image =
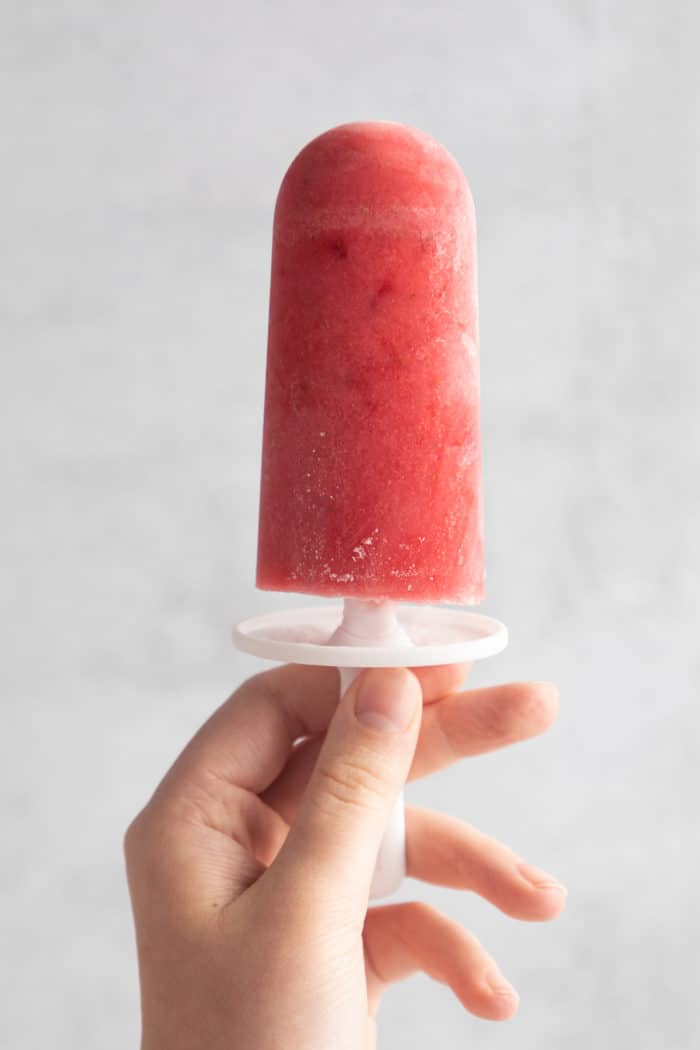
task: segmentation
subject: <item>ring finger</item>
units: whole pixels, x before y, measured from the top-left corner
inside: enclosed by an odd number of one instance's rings
[[[530,921],[546,921],[554,918],[563,910],[567,891],[553,876],[527,863],[508,847],[455,818],[444,814],[411,806],[406,808],[406,860],[408,876],[434,884],[477,893],[513,918]]]

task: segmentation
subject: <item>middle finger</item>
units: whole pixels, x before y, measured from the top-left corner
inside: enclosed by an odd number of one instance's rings
[[[420,734],[408,780],[428,775],[452,764],[462,758],[490,751],[536,735],[544,731],[554,719],[558,704],[557,689],[549,683],[515,683],[458,693],[451,693],[435,700],[424,686],[424,708]],[[293,821],[322,744],[324,737],[319,735],[298,742],[282,772],[261,797],[289,823]]]

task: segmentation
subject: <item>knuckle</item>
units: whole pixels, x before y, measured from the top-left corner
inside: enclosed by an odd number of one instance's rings
[[[231,697],[240,697],[248,694],[265,695],[273,701],[280,701],[284,695],[283,689],[276,678],[275,669],[271,671],[262,671],[257,673],[245,680]]]
[[[320,764],[317,768],[321,795],[331,799],[342,805],[356,806],[364,809],[375,808],[387,793],[387,784],[380,772],[373,768],[370,762],[357,757],[346,756],[333,762]]]
[[[442,916],[438,909],[433,905],[427,902],[421,901],[414,901],[410,903],[408,911],[411,918],[416,921],[425,924],[434,924],[442,920]]]
[[[125,852],[137,852],[143,849],[144,845],[151,840],[154,833],[154,828],[158,823],[158,817],[155,799],[153,798],[142,807],[132,819],[125,831],[123,841]]]
[[[435,723],[445,755],[445,761],[452,762],[462,759],[463,755],[461,748],[455,740],[447,716],[447,709],[437,705],[435,709]]]
[[[516,697],[507,697],[505,703],[502,697],[499,703],[497,694],[486,697],[475,712],[475,715],[480,733],[484,738],[496,741],[510,738],[516,731],[522,717],[518,712],[519,703]]]
[[[128,870],[132,870],[151,864],[154,851],[157,855],[162,837],[162,822],[159,818],[153,800],[143,807],[132,820],[125,831],[123,838],[123,850]]]
[[[138,843],[141,833],[141,824],[143,820],[143,814],[141,811],[137,816],[132,819],[125,832],[123,838],[123,847],[124,851],[127,856],[132,855],[138,847]]]
[[[132,871],[136,866],[143,853],[143,849],[144,835],[143,826],[145,818],[142,810],[131,822],[124,833],[123,840],[123,852],[128,871]]]
[[[440,859],[446,870],[450,872],[452,883],[465,889],[473,890],[477,882],[477,876],[475,870],[474,858],[461,842],[453,841],[444,846]]]

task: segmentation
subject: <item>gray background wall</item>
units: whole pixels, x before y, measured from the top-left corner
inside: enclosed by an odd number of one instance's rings
[[[17,4],[0,3],[0,363],[1,417],[0,620],[2,624],[0,773],[1,1047],[117,1050],[137,1045],[137,990],[132,935],[121,861],[121,833],[186,738],[256,663],[230,650],[229,627],[236,619],[287,599],[255,594],[253,575],[271,216],[276,188],[290,157],[311,136],[345,119],[392,118],[423,127],[451,148],[472,181],[480,225],[483,398],[489,586],[486,610],[508,621],[513,640],[506,654],[477,668],[476,683],[530,677],[555,679],[562,688],[562,716],[549,737],[470,762],[410,789],[411,798],[460,814],[558,874],[571,889],[568,914],[552,927],[519,926],[470,896],[411,886],[474,929],[522,992],[521,1015],[508,1026],[489,1026],[466,1015],[448,991],[417,976],[391,993],[380,1015],[383,1046],[691,1050],[700,1038],[697,1010],[699,737],[697,732],[700,527],[697,310],[699,274],[697,5],[676,0],[583,0],[577,3],[265,3],[68,0]]]

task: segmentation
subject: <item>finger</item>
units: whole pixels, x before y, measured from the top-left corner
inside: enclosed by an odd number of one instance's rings
[[[293,821],[300,801],[309,779],[324,740],[321,736],[297,742],[282,772],[262,795],[263,799],[289,823]],[[464,680],[469,670],[470,664],[449,665],[410,669],[420,682],[424,704],[434,703],[451,691],[455,690]]]
[[[338,705],[339,680],[336,669],[287,665],[249,679],[203,726],[171,768],[148,805],[133,824],[128,839],[132,869],[147,867],[152,874],[143,882],[154,886],[162,899],[191,890],[196,882],[202,899],[226,900],[236,895],[274,859],[288,830],[273,807],[267,806],[256,796],[279,773],[299,738],[308,737],[319,741]],[[421,675],[429,697],[459,677],[442,668],[425,668]],[[217,845],[217,862],[199,866],[198,852],[207,855]],[[304,786],[309,772],[303,772]]]
[[[278,813],[289,825],[293,823],[325,738],[325,734],[299,741],[281,774],[261,796],[265,803]]]
[[[255,676],[244,683],[208,720],[186,747],[163,782],[160,790],[170,790],[184,784],[210,788],[213,782],[260,793],[276,778],[284,766],[297,738],[324,732],[337,706],[338,672],[332,668],[285,665]]]
[[[441,699],[447,695],[455,692],[462,686],[468,675],[471,667],[469,663],[413,668],[408,669],[418,678],[421,685],[424,704],[429,704]]]
[[[340,701],[338,670],[331,668],[285,665],[249,678],[214,714],[195,736],[172,768],[167,778],[167,785],[216,781],[225,782],[259,794],[275,780],[285,765],[297,738],[324,733]],[[424,698],[430,703],[445,689],[456,687],[466,674],[467,664],[450,667],[423,667],[416,674],[424,689]]]
[[[406,807],[406,859],[408,876],[427,882],[456,889],[468,889],[480,895],[514,918],[531,921],[543,921],[555,918],[565,907],[566,890],[554,877],[527,864],[507,847],[454,817],[415,807]]]
[[[449,695],[425,708],[421,732],[411,772],[411,778],[425,776],[446,767],[463,758],[492,751],[543,733],[555,719],[558,707],[558,690],[553,684],[544,682],[506,684]]]
[[[556,688],[548,683],[516,683],[438,697],[439,690],[451,683],[446,668],[429,668],[430,675],[422,677],[425,707],[416,751],[409,775],[409,780],[428,775],[465,757],[496,749],[543,732],[554,719],[558,704]],[[263,796],[266,803],[279,813],[287,823],[292,823],[321,748],[323,738],[312,738],[302,742],[295,749],[283,771]],[[451,681],[463,676],[465,668],[461,670]]]
[[[197,921],[224,907],[258,879],[277,854],[288,831],[287,825],[253,793],[239,792],[234,804],[227,806],[213,806],[210,800],[155,798],[132,822],[125,837],[125,849],[130,889],[135,909],[152,920],[177,914],[184,923],[189,917]]]
[[[436,980],[450,987],[467,1010],[479,1017],[492,1020],[504,1020],[513,1016],[519,1006],[517,993],[502,975],[496,964],[473,935],[429,905],[418,901],[374,908],[368,911],[363,934],[368,975],[370,1010],[374,1014],[385,987],[419,970]]]
[[[403,669],[376,669],[363,672],[344,695],[332,720],[292,828],[274,864],[279,878],[288,879],[293,887],[306,886],[313,899],[347,903],[353,915],[364,914],[379,846],[390,812],[410,768],[419,728],[422,705],[420,687],[414,675]]]
[[[264,804],[252,788],[265,784],[279,772],[297,737],[323,730],[336,707],[337,670],[287,666],[249,680],[207,722],[183,751],[131,828],[126,841],[131,870],[137,873],[131,881],[159,899],[148,908],[177,899],[181,907],[191,901],[227,902],[258,877],[278,851],[288,829],[277,813]]]

